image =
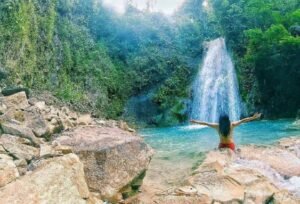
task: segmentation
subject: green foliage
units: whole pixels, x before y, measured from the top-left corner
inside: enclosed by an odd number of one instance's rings
[[[49,90],[53,92],[56,96],[65,101],[80,107],[82,111],[87,110],[93,110],[97,115],[107,117],[117,117],[121,115],[123,105],[129,94],[127,90],[130,90],[123,69],[117,64],[113,63],[107,53],[106,47],[91,34],[88,23],[93,12],[93,1],[79,1],[45,0],[46,1],[31,0],[19,1],[7,0],[0,3],[0,16],[1,20],[0,29],[0,64],[9,72],[9,76],[6,80],[5,85],[22,84],[29,88]],[[85,104],[88,106],[79,106]]]
[[[273,1],[263,0],[251,0],[247,1],[243,0],[212,0],[216,12],[230,46],[233,50],[236,58],[243,99],[246,101],[251,112],[258,108],[264,110],[267,116],[272,117],[294,117],[299,108],[300,100],[299,90],[300,75],[299,71],[300,63],[299,55],[300,45],[299,37],[292,35],[289,31],[292,26],[299,26],[300,20],[299,10],[300,2],[296,0],[283,1],[277,0]]]
[[[159,13],[143,12],[129,5],[125,15],[118,15],[102,6],[101,1],[87,0],[2,0],[0,4],[0,60],[2,85],[8,86],[21,85],[34,89],[51,91],[58,97],[83,111],[93,111],[95,115],[111,118],[117,118],[122,116],[125,104],[129,97],[151,92],[150,102],[156,105],[153,117],[156,124],[172,124],[182,122],[187,119],[187,109],[186,100],[189,96],[189,86],[198,69],[198,65],[202,55],[204,41],[224,35],[234,55],[237,65],[243,98],[251,109],[260,108],[268,111],[270,116],[292,116],[299,108],[300,100],[298,88],[299,84],[299,37],[297,31],[300,20],[300,3],[296,0],[283,1],[279,0],[210,0],[211,6],[205,12],[202,7],[203,0],[187,0],[171,19]]]

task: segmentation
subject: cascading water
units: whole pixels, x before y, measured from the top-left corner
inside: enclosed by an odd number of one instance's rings
[[[199,72],[193,87],[193,101],[192,105],[191,118],[194,119],[211,122],[217,122],[220,114],[225,113],[229,115],[230,120],[234,121],[239,119],[241,114],[241,107],[237,79],[233,63],[226,47],[224,38],[218,38],[208,43],[208,49],[202,67]]]

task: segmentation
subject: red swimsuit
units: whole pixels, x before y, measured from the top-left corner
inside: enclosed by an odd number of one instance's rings
[[[235,151],[235,144],[233,143],[226,144],[220,143],[219,145],[219,149],[224,148],[229,148],[234,151]]]

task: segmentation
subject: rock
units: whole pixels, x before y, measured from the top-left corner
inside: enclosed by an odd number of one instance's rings
[[[103,204],[103,202],[100,198],[100,194],[96,193],[90,193],[90,196],[88,200],[88,204]]]
[[[25,121],[25,125],[30,128],[31,128],[34,134],[39,137],[45,136],[49,134],[49,130],[45,120],[39,111],[39,109],[33,106],[32,107],[25,109],[24,113]]]
[[[183,186],[185,187],[181,187],[177,189],[176,190],[175,192],[177,196],[178,194],[179,196],[184,195],[190,196],[198,194],[197,193],[197,189],[196,189],[192,186]]]
[[[80,204],[84,204],[88,202],[85,200],[89,198],[89,192],[84,176],[83,166],[76,155],[72,154],[69,154],[62,157],[57,157],[43,161],[31,174],[27,174],[19,179],[7,185],[0,190],[0,203],[29,204],[44,203],[55,204],[60,203],[73,204],[73,203]]]
[[[25,174],[27,170],[27,163],[25,159],[17,159],[19,160],[14,160],[14,162],[17,168],[20,175],[25,175]]]
[[[0,97],[0,103],[3,103],[9,110],[10,108],[17,109],[24,109],[29,107],[29,104],[25,92],[18,92],[18,93],[5,97]]]
[[[131,132],[135,132],[135,130],[129,127],[127,123],[123,121],[119,121],[119,127],[123,130]]]
[[[27,161],[29,161],[33,159],[38,157],[38,149],[28,145],[28,143],[30,143],[27,139],[21,138],[19,137],[6,134],[3,134],[0,138],[0,144],[2,144],[2,145],[7,152],[17,159],[24,159]]]
[[[1,115],[5,113],[7,110],[8,109],[6,105],[2,103],[0,103],[0,113]]]
[[[61,108],[61,112],[65,114],[67,116],[68,116],[70,111],[69,108],[64,106],[64,107]]]
[[[78,118],[78,116],[76,112],[69,111],[71,112],[68,113],[69,119],[73,120],[77,120]]]
[[[114,128],[118,126],[117,121],[113,120],[110,120],[106,121],[106,125],[105,123],[106,127],[109,127]]]
[[[197,189],[198,194],[203,194],[213,199],[214,200],[221,202],[230,202],[237,201],[242,202],[244,197],[244,193],[245,187],[240,184],[229,176],[225,176],[219,175],[213,171],[211,172],[202,172],[199,174],[194,175],[193,177],[189,179],[190,185]]]
[[[55,116],[59,116],[60,114],[59,115],[59,110],[52,106],[49,107],[50,109],[49,113],[50,111],[50,115]]]
[[[268,203],[267,201],[271,200],[274,193],[278,192],[278,189],[266,179],[264,180],[260,180],[259,182],[255,182],[250,185],[246,187],[245,194],[244,202],[247,203]]]
[[[39,154],[40,158],[47,158],[51,157],[60,156],[61,154],[53,149],[50,145],[46,144],[41,144],[40,147],[40,152]]]
[[[101,126],[105,126],[106,125],[106,121],[104,120],[95,120],[96,124]]]
[[[61,121],[57,121],[58,123],[54,125],[52,124],[51,123],[51,122],[47,124],[49,132],[50,135],[58,133],[61,133],[64,129],[64,127]]]
[[[86,115],[81,115],[78,119],[77,121],[79,125],[90,125],[93,121],[93,120],[90,115],[91,114],[84,114]]]
[[[63,127],[66,131],[67,130],[73,128],[74,126],[71,120],[67,118],[63,118],[61,119]]]
[[[11,157],[8,156],[3,154],[0,154],[0,188],[13,181],[18,177],[19,177],[19,173]]]
[[[35,103],[34,102],[34,106],[38,108],[38,109],[42,111],[46,109],[46,105],[44,101],[39,101]]]
[[[180,196],[169,195],[162,197],[154,201],[156,202],[153,203],[160,204],[207,204],[212,203],[216,204],[216,202],[212,202],[212,200],[208,197],[204,195],[192,196],[194,197],[188,196]]]
[[[56,146],[54,149],[56,149],[54,150],[62,154],[66,154],[73,153],[73,151],[71,147],[69,146],[61,145]]]
[[[287,150],[295,155],[299,158],[300,158],[300,139],[296,138],[292,138],[294,137],[290,138],[285,138],[279,141],[277,145],[281,148]]]
[[[25,121],[24,112],[23,110],[13,109],[9,109],[4,113],[6,114],[1,115],[1,121],[4,122],[15,121],[19,124],[20,124]]]
[[[300,199],[299,197],[297,198],[289,193],[290,192],[285,191],[281,191],[276,193],[273,195],[273,203],[276,204],[298,204],[300,203]]]
[[[245,186],[251,185],[253,183],[260,182],[264,177],[264,176],[255,170],[247,168],[243,168],[241,167],[239,168],[233,167],[229,168],[226,168],[226,174],[228,175],[239,183]]]
[[[253,146],[246,146],[241,148],[240,155],[243,159],[250,160],[258,160],[258,161],[263,159],[263,163],[264,163],[270,166],[277,171],[282,175],[287,176],[300,176],[300,158],[288,151],[285,151],[279,148],[274,147],[274,148],[257,147]]]
[[[20,124],[18,124],[10,122],[5,122],[1,124],[2,129],[5,134],[15,135],[21,137],[29,139],[34,145],[38,146],[41,142],[33,133],[31,129]]]
[[[3,147],[1,143],[0,145],[0,154],[6,154],[7,153]]]
[[[56,118],[52,118],[50,122],[52,126],[53,124],[54,126],[58,124],[59,123],[57,119]]]
[[[73,150],[80,158],[83,163],[86,177],[89,188],[94,192],[99,192],[103,198],[109,199],[113,199],[115,195],[119,193],[124,186],[130,186],[132,181],[134,181],[136,177],[142,176],[147,168],[153,153],[150,147],[144,143],[142,139],[118,128],[113,128],[93,126],[77,127],[69,132],[63,133],[61,137],[57,138],[57,142],[63,145],[72,146]]]

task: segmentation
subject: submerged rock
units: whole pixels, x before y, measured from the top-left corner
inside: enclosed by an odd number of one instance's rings
[[[90,126],[76,128],[69,132],[64,133],[61,137],[57,138],[59,144],[72,146],[73,150],[80,158],[84,165],[85,174],[89,188],[94,192],[99,192],[102,198],[106,198],[112,200],[121,200],[123,192],[123,198],[131,195],[128,189],[137,190],[141,183],[132,181],[138,181],[137,177],[143,177],[146,170],[151,159],[152,151],[150,147],[143,142],[142,138],[117,128]]]

